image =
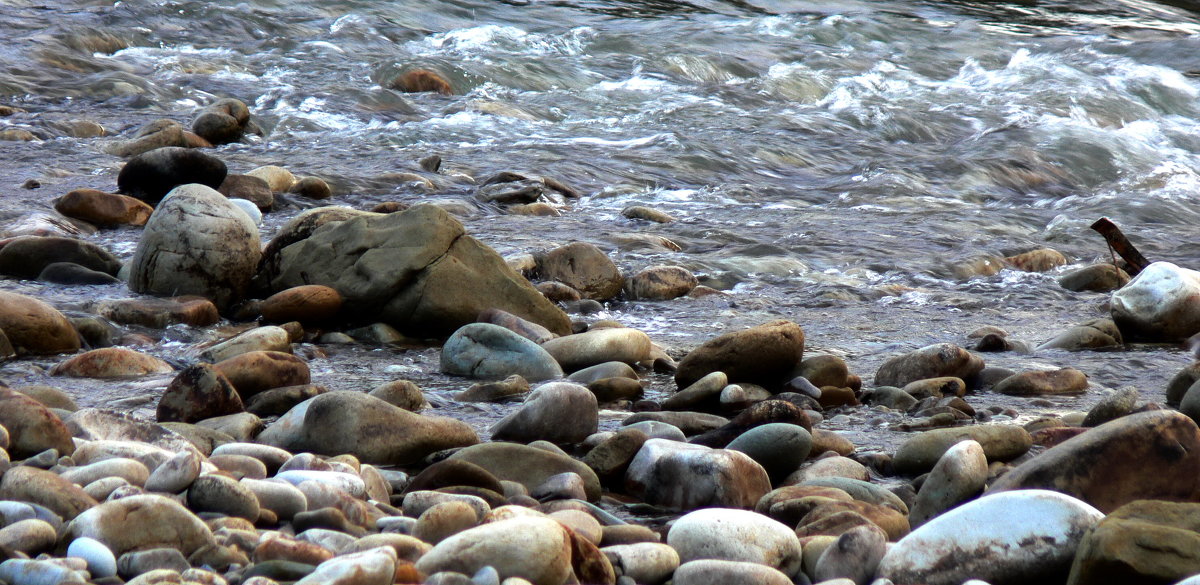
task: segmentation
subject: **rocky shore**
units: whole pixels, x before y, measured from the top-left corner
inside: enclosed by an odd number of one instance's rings
[[[79,313],[18,292],[0,291],[0,359],[52,361],[48,376],[96,385],[150,379],[155,397],[153,421],[108,407],[79,407],[62,387],[0,383],[0,582],[16,585],[76,583],[563,585],[853,584],[1200,583],[1200,496],[1200,361],[1173,373],[1162,404],[1144,400],[1133,387],[1111,390],[1086,411],[1019,422],[1011,409],[971,405],[996,394],[1031,403],[1092,392],[1086,372],[1073,367],[1015,370],[987,364],[994,354],[1051,350],[1124,352],[1129,341],[1180,344],[1200,331],[1200,273],[1160,261],[1132,277],[1114,264],[1098,264],[1060,275],[1064,289],[1111,292],[1110,318],[1087,320],[1032,348],[995,327],[896,354],[868,372],[834,354],[806,352],[805,324],[783,318],[713,336],[691,348],[596,315],[613,302],[670,303],[730,294],[704,285],[684,267],[660,265],[625,274],[603,250],[583,242],[506,258],[467,232],[452,202],[343,207],[326,181],[270,165],[234,174],[210,148],[256,132],[248,106],[225,98],[204,109],[190,128],[164,120],[108,147],[127,160],[114,188],[75,190],[53,200],[57,215],[0,239],[0,272],[5,278],[77,286],[126,284],[127,299],[99,299]],[[459,383],[452,396],[455,405],[519,404],[493,425],[433,413],[455,410],[403,376],[363,391],[329,389],[312,375],[327,352],[345,345],[422,350]],[[556,178],[504,173],[456,179],[472,184],[476,201],[511,214],[556,216],[580,193]],[[1010,269],[1046,273],[1068,263],[1062,253],[1047,248],[962,263],[968,276]],[[864,451],[837,428],[848,422],[891,426],[907,434],[893,451]],[[112,228],[141,230],[129,261],[81,235]],[[632,206],[621,213],[631,221],[668,224],[675,218],[652,207]],[[443,91],[434,74],[426,72],[394,85],[417,91]],[[289,216],[268,242],[259,233],[264,213]],[[219,342],[194,342],[175,332],[186,328],[213,332]],[[646,399],[651,379],[670,379],[668,395]],[[427,175],[440,176],[439,158],[420,161]]]

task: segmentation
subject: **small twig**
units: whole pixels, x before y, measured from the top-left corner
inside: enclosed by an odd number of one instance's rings
[[[1122,232],[1117,225],[1107,218],[1101,218],[1089,227],[1102,235],[1108,244],[1110,252],[1114,250],[1128,265],[1127,272],[1133,277],[1151,263],[1139,252]]]

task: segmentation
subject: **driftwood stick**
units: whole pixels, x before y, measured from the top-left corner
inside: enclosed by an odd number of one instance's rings
[[[1090,227],[1104,237],[1111,249],[1123,258],[1130,268],[1129,272],[1131,276],[1136,275],[1151,263],[1139,252],[1122,232],[1117,225],[1107,218],[1102,218],[1093,223]]]

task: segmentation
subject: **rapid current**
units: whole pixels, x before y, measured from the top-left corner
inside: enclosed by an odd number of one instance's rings
[[[1087,227],[1099,217],[1111,217],[1149,258],[1200,269],[1200,12],[1143,0],[986,2],[898,0],[823,2],[776,0],[424,0],[285,2],[6,0],[0,3],[0,103],[25,110],[0,119],[0,130],[27,129],[36,140],[0,142],[0,233],[52,211],[52,200],[77,187],[113,191],[122,161],[103,146],[163,117],[189,125],[199,109],[223,96],[246,101],[265,135],[210,151],[239,173],[269,163],[330,182],[336,204],[368,209],[378,202],[455,201],[469,232],[508,256],[582,240],[597,244],[628,274],[650,265],[682,265],[728,296],[610,303],[600,315],[643,330],[677,356],[718,333],[785,317],[801,324],[808,338],[806,355],[837,354],[867,381],[890,355],[938,342],[966,343],[969,331],[992,324],[1034,347],[1063,329],[1107,314],[1108,294],[1067,292],[1056,281],[1063,270],[1109,259],[1104,239]],[[1021,418],[1088,408],[1108,389],[1135,385],[1145,400],[1162,401],[1166,380],[1193,358],[1184,347],[1137,345],[1114,351],[985,354],[986,363],[1020,370],[1070,365],[1090,375],[1089,393],[1036,402],[986,393],[970,398],[975,406],[1000,405]],[[334,389],[364,389],[401,376],[419,382],[441,411],[486,426],[512,405],[455,405],[446,396],[470,383],[437,373],[437,348],[319,347],[312,380]],[[554,177],[584,193],[557,217],[513,216],[473,202],[471,182],[503,170]],[[44,371],[59,358],[40,357],[3,363],[0,376],[10,384],[46,383],[66,389],[83,406],[114,406],[149,416],[168,378],[111,382],[49,378]],[[1047,273],[970,274],[971,259],[1015,253],[1052,246],[1071,259],[1070,267]],[[95,299],[131,297],[125,286],[73,287],[4,279],[0,287],[44,298],[62,309],[83,309]],[[892,448],[902,435],[866,409],[828,422],[866,450]],[[415,67],[438,71],[452,82],[454,95],[402,94],[382,86],[384,80]],[[183,349],[216,333],[174,327],[148,352],[184,362]],[[128,228],[85,235],[127,260],[141,230]],[[619,212],[633,204],[652,206],[680,219],[664,225],[627,220]],[[427,184],[402,180],[432,153],[442,157],[444,170]],[[263,241],[299,210],[294,208],[266,214]],[[649,398],[673,389],[668,376],[654,375]]]

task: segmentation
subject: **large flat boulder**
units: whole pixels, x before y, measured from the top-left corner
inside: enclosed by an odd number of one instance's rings
[[[569,318],[503,261],[494,250],[465,233],[463,226],[442,209],[432,205],[417,205],[403,212],[381,215],[362,215],[321,224],[304,237],[302,233],[286,236],[296,241],[282,246],[268,245],[269,260],[262,265],[259,276],[271,293],[306,284],[321,284],[337,290],[345,300],[344,309],[417,335],[446,337],[463,325],[473,322],[484,309],[500,309],[539,324],[557,334],[570,334]]]

